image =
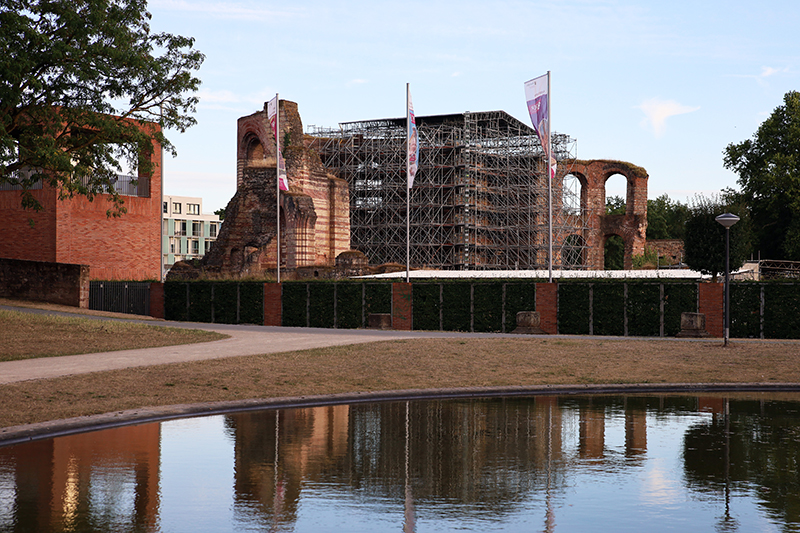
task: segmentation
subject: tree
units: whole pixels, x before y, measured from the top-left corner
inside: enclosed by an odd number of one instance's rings
[[[739,175],[738,182],[741,188],[744,201],[748,205],[753,224],[756,229],[757,248],[765,258],[800,260],[800,93],[793,91],[784,95],[784,104],[776,108],[768,119],[762,123],[752,139],[736,144],[729,144],[725,151],[724,166]]]
[[[22,205],[27,208],[42,208],[29,190],[39,179],[59,189],[62,198],[80,194],[92,199],[97,193],[111,193],[115,204],[114,215],[124,212],[123,202],[111,184],[122,170],[121,161],[145,176],[152,171],[149,155],[155,141],[175,156],[175,148],[157,128],[142,128],[143,123],[150,122],[182,132],[197,122],[192,116],[198,100],[193,94],[201,83],[193,74],[205,57],[193,48],[193,39],[164,33],[151,33],[145,0],[0,0],[0,184],[11,183],[22,187]]]
[[[683,240],[685,235],[685,224],[690,215],[690,211],[689,206],[676,201],[671,200],[667,194],[663,194],[656,199],[647,201],[647,214],[648,224],[645,237],[649,240],[656,239],[678,239]]]
[[[626,203],[625,199],[620,196],[611,196],[606,198],[606,204],[605,215],[626,215]]]
[[[714,277],[725,272],[725,228],[715,220],[716,216],[728,212],[735,214],[740,217],[740,221],[730,228],[730,269],[734,270],[739,269],[750,254],[752,235],[751,223],[746,208],[741,204],[736,204],[731,196],[724,195],[720,198],[708,198],[697,196],[691,208],[691,214],[686,223],[684,244],[685,262],[692,269]]]
[[[214,211],[214,214],[218,216],[220,220],[220,221],[224,221],[226,212],[226,208],[221,208]]]

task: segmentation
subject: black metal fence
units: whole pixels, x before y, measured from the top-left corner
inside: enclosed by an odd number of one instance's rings
[[[90,281],[89,308],[93,310],[141,315],[150,315],[150,282],[98,281]]]

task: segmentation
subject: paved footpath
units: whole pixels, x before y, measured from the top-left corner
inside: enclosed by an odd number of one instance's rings
[[[324,347],[390,340],[418,338],[469,337],[489,337],[518,336],[506,334],[476,334],[452,332],[398,331],[374,330],[345,330],[310,328],[298,328],[177,322],[113,318],[60,311],[53,311],[0,305],[0,309],[68,316],[81,316],[85,318],[100,320],[121,320],[139,322],[147,325],[208,330],[230,335],[227,339],[202,343],[154,348],[150,348],[0,362],[0,384],[94,372],[170,363],[187,362],[220,358],[292,351]]]

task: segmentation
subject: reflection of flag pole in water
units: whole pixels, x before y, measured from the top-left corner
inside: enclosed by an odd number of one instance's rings
[[[552,434],[553,416],[552,411],[553,407],[551,402],[548,406],[547,426],[548,428],[547,437],[547,476],[546,499],[546,508],[545,533],[552,533],[555,529],[555,516],[552,504],[552,474],[551,470],[552,466]]]
[[[269,531],[277,531],[280,524],[280,516],[282,513],[285,494],[285,487],[283,482],[279,477],[278,467],[279,451],[279,427],[280,411],[276,410],[275,433],[275,445],[274,468],[274,488],[273,511],[273,524]]]
[[[413,533],[415,530],[415,512],[410,480],[409,473],[410,445],[410,431],[409,402],[406,401],[405,436],[405,493],[404,514],[403,533]]]

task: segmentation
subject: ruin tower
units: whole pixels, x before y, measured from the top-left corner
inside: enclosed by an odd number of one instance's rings
[[[225,219],[217,240],[209,253],[204,256],[202,263],[204,269],[231,276],[256,275],[275,270],[277,266],[276,209],[280,204],[281,268],[332,267],[338,254],[350,250],[349,196],[347,183],[328,172],[315,152],[309,149],[296,103],[281,99],[279,103],[281,148],[285,159],[290,190],[280,192],[280,203],[276,202],[276,147],[265,108],[251,115],[239,118],[237,126],[237,192],[226,207]]]

